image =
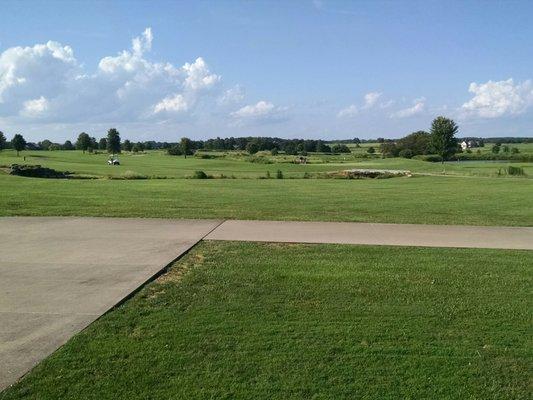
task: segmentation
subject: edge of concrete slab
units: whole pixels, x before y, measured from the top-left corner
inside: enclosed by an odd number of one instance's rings
[[[0,387],[0,395],[7,389],[18,383],[34,370],[41,362],[63,347],[70,340],[75,336],[83,332],[88,329],[90,325],[99,320],[122,305],[133,297],[149,284],[167,272],[172,265],[184,257],[196,246],[221,225],[226,221],[224,220],[216,220],[210,220],[215,222],[215,226],[193,243],[184,251],[183,251],[174,258],[165,264],[157,271],[150,276],[137,287],[119,300],[103,313],[99,315],[93,314],[87,314],[88,319],[81,324],[82,328],[74,333],[73,335],[69,335],[62,340],[58,347],[46,353],[42,358],[23,374],[17,377],[15,381],[4,387]],[[60,218],[71,219],[71,217],[38,217],[41,218]],[[108,219],[104,217],[86,217],[91,218]],[[7,218],[26,218],[24,217],[4,217]],[[85,217],[72,217],[76,219]],[[138,218],[128,218],[133,220]],[[158,218],[150,218],[156,220]],[[197,221],[192,219],[189,221]],[[94,316],[94,318],[89,317]]]

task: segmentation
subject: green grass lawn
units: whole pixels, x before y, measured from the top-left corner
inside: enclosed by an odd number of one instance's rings
[[[252,399],[529,399],[531,392],[532,344],[531,339],[532,281],[532,252],[517,251],[328,245],[291,245],[224,242],[203,242],[159,279],[146,287],[126,303],[104,316],[39,365],[19,383],[0,395],[0,399]]]
[[[281,156],[272,157],[268,154],[261,153],[274,163],[267,164],[247,162],[248,156],[235,152],[222,153],[218,152],[208,153],[220,156],[213,159],[205,159],[194,157],[169,156],[164,151],[150,151],[143,154],[124,153],[120,156],[121,166],[107,166],[108,155],[103,153],[95,154],[83,153],[79,151],[24,151],[19,158],[13,150],[0,151],[0,165],[8,166],[14,163],[41,165],[61,171],[67,171],[79,174],[103,177],[110,176],[122,176],[128,171],[149,177],[186,178],[199,169],[216,176],[223,174],[230,177],[245,178],[265,177],[268,171],[273,178],[278,170],[283,171],[285,177],[293,177],[302,178],[304,174],[314,174],[354,168],[369,169],[394,169],[409,170],[415,173],[430,174],[446,174],[450,175],[496,177],[500,168],[511,165],[523,168],[526,174],[525,179],[533,177],[533,163],[479,161],[434,163],[417,160],[398,158],[382,159],[378,157],[367,159],[358,158],[357,154],[326,155],[322,154],[317,155],[313,154],[308,157],[310,163],[305,165],[294,164],[295,156]]]
[[[129,217],[197,218],[346,221],[401,223],[485,225],[533,226],[533,181],[517,178],[502,178],[415,177],[369,180],[307,179],[233,179],[196,180],[192,179],[145,180],[65,180],[26,178],[0,174],[0,216],[26,215],[31,216],[106,216]]]

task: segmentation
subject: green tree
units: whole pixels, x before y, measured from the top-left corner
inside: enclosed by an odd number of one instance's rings
[[[367,153],[372,154],[376,153],[375,152],[374,146],[373,148],[372,146],[367,149]]]
[[[132,149],[132,144],[130,140],[126,139],[123,144],[123,149],[126,151],[131,151]]]
[[[180,141],[180,149],[186,159],[187,155],[192,155],[193,153],[193,146],[192,142],[189,138],[185,137],[182,137]]]
[[[351,153],[351,152],[348,146],[344,144],[336,144],[332,146],[331,150],[335,153]]]
[[[255,141],[251,141],[247,143],[246,147],[246,151],[250,154],[252,155],[257,153],[259,150],[259,146],[257,142]]]
[[[501,146],[500,144],[496,144],[492,146],[491,150],[493,154],[498,154],[500,152]]]
[[[83,132],[78,135],[78,137],[76,143],[76,148],[83,151],[84,154],[86,152],[91,145],[91,139],[90,137],[87,133]]]
[[[105,138],[101,138],[99,141],[98,146],[99,150],[106,150],[107,148],[107,139]]]
[[[17,156],[19,156],[20,151],[24,150],[26,146],[26,141],[22,135],[20,134],[15,134],[11,142],[13,147],[16,151],[17,152]]]
[[[74,150],[74,147],[71,141],[70,140],[66,140],[62,147],[63,150]]]
[[[49,150],[52,144],[53,144],[50,140],[46,139],[38,143],[39,147],[43,150]]]
[[[108,130],[107,137],[107,141],[106,146],[108,153],[115,154],[116,154],[120,153],[121,149],[121,141],[119,132],[114,128],[112,128]]]
[[[6,138],[4,134],[0,130],[0,151],[2,151],[6,146]]]
[[[430,146],[433,152],[441,156],[442,158],[442,163],[451,156],[455,154],[457,150],[457,142],[455,135],[458,131],[458,126],[453,120],[440,116],[433,120],[430,133]]]
[[[400,152],[403,150],[410,150],[413,155],[417,155],[428,154],[430,150],[430,146],[431,138],[429,133],[424,131],[416,131],[398,140],[396,144],[397,147]]]

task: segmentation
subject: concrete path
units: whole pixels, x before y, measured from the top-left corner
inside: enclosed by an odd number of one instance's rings
[[[89,218],[16,217],[0,219],[0,390],[11,384],[82,329],[123,299],[201,239],[282,242],[327,243],[518,249],[533,249],[533,228],[483,227],[311,222],[235,221],[191,220]]]
[[[112,307],[200,240],[221,222],[219,221],[197,220],[193,221],[149,219],[73,218],[0,218],[0,391],[14,382],[70,338]]]
[[[393,224],[358,223],[316,222],[269,221],[250,221],[228,220],[204,238],[210,240],[221,240],[283,242],[383,245],[446,247],[513,249],[522,249],[533,250],[533,227],[492,227],[425,225]]]

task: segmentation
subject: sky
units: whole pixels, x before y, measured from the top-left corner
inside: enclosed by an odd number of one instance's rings
[[[174,141],[184,136],[196,139],[233,136],[268,136],[327,139],[401,137],[415,130],[429,130],[433,118],[442,114],[458,122],[461,136],[533,136],[533,1],[337,1],[329,0],[253,1],[11,1],[0,1],[2,20],[0,27],[0,130],[9,138],[20,132],[28,141],[73,139],[82,131],[101,138],[111,126],[117,128],[124,139]]]

